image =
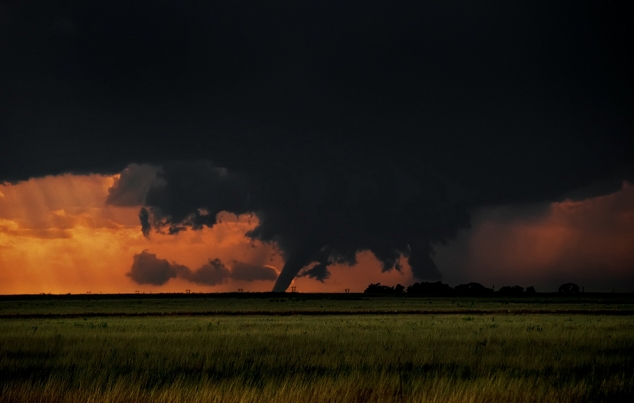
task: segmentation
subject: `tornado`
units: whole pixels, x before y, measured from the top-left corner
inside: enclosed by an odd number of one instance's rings
[[[328,266],[335,264],[355,265],[357,252],[370,251],[382,263],[382,271],[402,270],[398,259],[408,257],[413,276],[419,280],[436,279],[441,277],[432,260],[432,242],[445,242],[453,237],[458,229],[470,226],[464,205],[449,197],[443,183],[424,173],[418,179],[397,166],[370,164],[314,164],[305,171],[277,170],[264,166],[258,174],[250,176],[245,172],[236,173],[206,161],[189,162],[180,161],[162,166],[156,179],[147,192],[139,216],[143,233],[147,235],[152,227],[159,230],[167,228],[170,235],[186,229],[197,230],[215,225],[217,214],[224,211],[236,214],[252,213],[258,217],[259,224],[244,235],[252,240],[275,245],[285,262],[272,288],[272,292],[285,292],[297,276],[307,276],[321,282],[329,278]],[[125,200],[133,198],[118,194],[135,186],[125,186],[127,182],[136,183],[141,180],[133,175],[144,173],[137,169],[118,182],[118,188],[110,192]],[[315,262],[317,266],[307,268]]]
[[[283,267],[273,287],[272,292],[285,292],[303,267],[311,263],[311,259],[318,252],[319,248],[315,248],[305,244],[301,246],[300,250],[289,253],[287,253],[288,258],[287,258]]]
[[[297,275],[303,266],[299,265],[294,262],[289,262],[284,265],[282,270],[279,275],[271,292],[285,292],[288,288],[293,280]]]

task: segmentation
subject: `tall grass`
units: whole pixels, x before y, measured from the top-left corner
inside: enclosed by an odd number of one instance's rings
[[[293,294],[279,295],[253,294],[245,293],[230,295],[199,294],[181,295],[113,295],[34,296],[0,296],[0,316],[9,317],[18,315],[86,315],[153,314],[188,313],[192,314],[225,313],[247,313],[312,312],[389,313],[414,311],[418,312],[497,311],[511,312],[534,311],[550,312],[575,311],[618,313],[634,314],[634,295],[626,294],[604,297],[597,296],[561,298],[551,296],[510,298],[428,298],[405,296],[370,296],[363,294],[348,294],[337,297],[332,295]]]
[[[500,401],[545,402],[613,401],[634,395],[634,322],[631,317],[585,315],[516,315],[490,316],[468,315],[400,316],[378,315],[358,317],[350,316],[284,316],[103,318],[50,320],[0,319],[0,401],[5,402],[339,402],[496,402]]]

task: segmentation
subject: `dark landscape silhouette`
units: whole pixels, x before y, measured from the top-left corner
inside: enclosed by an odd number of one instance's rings
[[[406,288],[400,284],[393,286],[382,285],[381,283],[371,283],[364,291],[365,294],[413,295],[446,297],[451,296],[466,296],[470,297],[491,296],[507,297],[532,296],[538,294],[534,286],[530,286],[525,289],[519,285],[509,286],[504,286],[495,292],[494,287],[488,288],[477,282],[473,282],[458,285],[453,288],[447,284],[438,281],[436,282],[418,282],[411,285]],[[560,286],[558,290],[558,295],[573,295],[579,293],[579,286],[573,283],[567,283]]]

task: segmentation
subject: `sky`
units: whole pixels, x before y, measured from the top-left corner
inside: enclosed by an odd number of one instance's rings
[[[555,291],[560,284],[573,281],[588,291],[634,292],[634,142],[632,132],[631,26],[625,6],[608,2],[559,5],[544,1],[492,2],[371,2],[333,1],[270,5],[247,0],[220,4],[191,1],[28,2],[0,1],[0,250],[0,294],[114,292],[283,291],[292,286],[303,292],[361,292],[371,283],[408,285],[418,281],[442,281],[453,286],[472,281],[497,288],[507,285],[535,286],[538,291]]]

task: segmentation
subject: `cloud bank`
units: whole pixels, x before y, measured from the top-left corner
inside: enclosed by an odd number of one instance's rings
[[[440,275],[432,259],[433,251],[432,242],[448,242],[458,229],[469,227],[469,217],[460,198],[448,194],[442,181],[429,175],[416,178],[388,163],[377,166],[373,164],[313,164],[314,169],[301,173],[263,168],[259,174],[235,173],[205,161],[164,164],[157,172],[157,180],[147,191],[139,216],[144,234],[149,235],[149,229],[175,234],[187,228],[198,229],[216,224],[218,214],[224,211],[238,215],[252,213],[258,216],[259,225],[246,234],[249,238],[276,245],[283,256],[285,265],[274,287],[274,291],[284,291],[304,267],[308,269],[302,274],[323,281],[329,276],[328,266],[339,263],[355,265],[357,252],[371,251],[382,264],[383,271],[401,270],[399,259],[405,255],[416,279],[438,279]],[[126,179],[134,183],[142,181],[133,177],[135,172],[131,169]],[[148,171],[136,170],[137,175],[143,176]]]
[[[576,200],[567,199],[559,202],[516,205],[491,206],[474,211],[472,231],[460,233],[456,243],[439,248],[438,259],[454,281],[471,281],[482,282],[488,285],[510,285],[518,283],[554,290],[563,283],[574,282],[585,287],[586,291],[608,291],[614,288],[621,291],[634,291],[634,186],[628,182],[624,182],[619,190],[609,194]]]
[[[472,2],[370,2],[360,7],[357,1],[342,0],[262,6],[261,2],[165,2],[149,9],[143,2],[78,2],[72,6],[53,0],[34,7],[21,1],[6,8],[2,27],[0,91],[0,182],[63,174],[120,174],[107,199],[111,206],[136,206],[144,235],[156,230],[169,234],[216,226],[218,211],[256,215],[260,223],[247,237],[277,246],[286,263],[274,288],[281,291],[305,268],[308,278],[325,279],[334,263],[354,264],[358,252],[371,250],[386,271],[401,269],[400,256],[404,256],[418,280],[435,280],[442,274],[433,260],[434,250],[469,225],[469,212],[485,206],[561,202],[567,193],[616,174],[624,166],[634,164],[631,63],[627,57],[632,27],[626,6],[607,3],[589,7],[582,2],[561,5],[546,1],[516,2],[501,1],[488,8]],[[619,189],[610,186],[597,188],[604,195]],[[634,178],[630,173],[620,175],[615,183]]]
[[[147,284],[157,286],[163,285],[173,278],[178,278],[201,285],[212,286],[223,284],[229,280],[238,281],[274,281],[278,275],[277,271],[271,266],[260,266],[234,260],[232,266],[228,267],[219,259],[209,259],[209,262],[194,270],[182,265],[163,259],[159,259],[156,255],[145,250],[140,253],[134,255],[131,270],[125,274],[138,284]]]

